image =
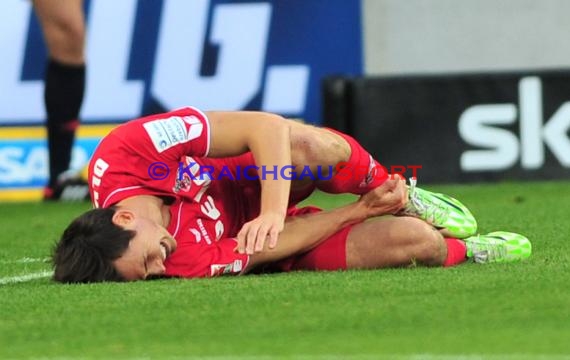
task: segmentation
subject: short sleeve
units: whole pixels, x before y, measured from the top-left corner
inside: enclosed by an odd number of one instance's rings
[[[212,277],[224,275],[237,275],[242,273],[247,266],[249,260],[249,256],[245,254],[240,254],[234,251],[237,241],[233,238],[223,238],[212,244],[197,243],[189,241],[183,242],[179,242],[177,250],[165,261],[166,275],[170,276],[190,278],[201,277]]]

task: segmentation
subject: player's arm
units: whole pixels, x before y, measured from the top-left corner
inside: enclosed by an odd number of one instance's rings
[[[308,251],[333,234],[348,225],[360,222],[370,217],[391,213],[398,202],[403,203],[406,193],[405,181],[400,180],[387,180],[384,184],[363,196],[356,202],[333,210],[292,217],[288,219],[278,244],[272,249],[268,249],[268,244],[265,245],[266,251],[252,255],[241,254],[236,252],[236,243],[234,238],[223,238],[213,243],[197,242],[188,238],[178,239],[178,247],[175,252],[168,257],[165,264],[167,271],[165,275],[190,278],[199,277],[209,277],[232,274],[236,275],[250,270],[259,264],[280,260],[292,255]]]
[[[210,144],[209,157],[221,157],[235,155],[251,151],[259,170],[259,177],[261,185],[261,211],[258,217],[244,225],[237,237],[240,248],[250,254],[263,250],[266,239],[269,235],[269,248],[274,248],[279,234],[283,229],[290,189],[290,181],[278,175],[280,170],[287,165],[291,165],[290,132],[289,126],[283,118],[277,115],[263,112],[206,112],[210,125]],[[269,175],[264,178],[262,169],[275,170],[275,175]]]
[[[377,188],[362,196],[358,201],[333,210],[310,214],[291,217],[287,219],[284,230],[280,235],[280,240],[276,247],[250,256],[249,262],[246,271],[250,270],[258,265],[283,259],[289,256],[302,253],[312,249],[326,239],[347,226],[364,221],[368,218],[392,213],[404,205],[407,197],[407,190],[404,179],[397,178],[388,180]]]
[[[153,181],[148,169],[156,162],[164,163],[171,168],[178,168],[181,156],[202,157],[225,157],[239,155],[251,150],[262,175],[262,169],[276,169],[276,175],[285,165],[291,165],[290,128],[288,122],[278,115],[261,112],[210,112],[204,113],[194,107],[187,107],[170,112],[144,117],[125,124],[116,129],[109,138],[115,138],[119,144],[115,148],[115,153],[121,150],[127,154],[125,162],[130,160],[138,165],[140,182]],[[247,243],[251,253],[257,245],[258,250],[262,249],[268,235],[270,247],[275,245],[279,233],[283,228],[290,188],[290,181],[281,176],[271,176],[265,179],[260,175],[261,189],[261,210],[259,216],[244,225],[238,236],[240,243]],[[139,179],[135,179],[132,185],[136,185]],[[106,139],[107,144],[112,140]]]
[[[303,215],[288,217],[278,243],[274,248],[269,249],[269,243],[265,244],[263,251],[250,255],[236,252],[236,242],[234,238],[223,238],[209,245],[192,241],[178,242],[178,247],[166,261],[166,276],[190,278],[201,277],[212,277],[226,275],[236,275],[246,273],[262,264],[278,261],[293,255],[303,253],[311,249],[346,226],[366,220],[368,213],[366,206],[361,201],[332,210]]]

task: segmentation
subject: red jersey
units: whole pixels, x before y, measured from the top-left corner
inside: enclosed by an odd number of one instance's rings
[[[197,109],[189,107],[171,112],[144,117],[119,126],[103,139],[97,148],[89,165],[89,184],[94,207],[109,207],[124,199],[138,195],[155,195],[172,202],[171,219],[168,230],[177,241],[177,249],[165,262],[166,274],[171,276],[198,277],[213,276],[229,273],[238,274],[246,267],[249,256],[233,252],[238,242],[233,238],[245,223],[259,215],[260,197],[260,182],[252,177],[257,174],[252,155],[248,153],[237,157],[218,159],[207,158],[210,142],[210,128],[206,115]]]

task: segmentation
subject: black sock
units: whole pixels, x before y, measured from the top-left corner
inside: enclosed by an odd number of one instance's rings
[[[48,186],[53,187],[56,183],[57,177],[69,167],[71,158],[71,152],[75,135],[75,131],[79,123],[78,117],[83,99],[85,84],[85,65],[67,65],[51,59],[48,62],[45,77],[44,101],[46,106],[49,160],[49,179]]]

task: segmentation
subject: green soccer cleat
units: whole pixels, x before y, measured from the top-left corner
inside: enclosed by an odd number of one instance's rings
[[[462,239],[476,234],[477,230],[477,222],[469,210],[462,203],[455,199],[446,195],[425,190],[416,187],[417,180],[414,178],[410,178],[409,195],[409,199],[404,209],[400,211],[397,215],[402,216],[411,216],[419,218],[425,221],[440,230],[445,236]]]
[[[490,233],[486,235],[478,235],[463,239],[467,248],[467,257],[474,260],[474,262],[483,264],[488,263],[496,263],[513,262],[523,260],[527,258],[531,255],[532,249],[530,241],[525,237],[519,234],[507,232],[500,231]]]

